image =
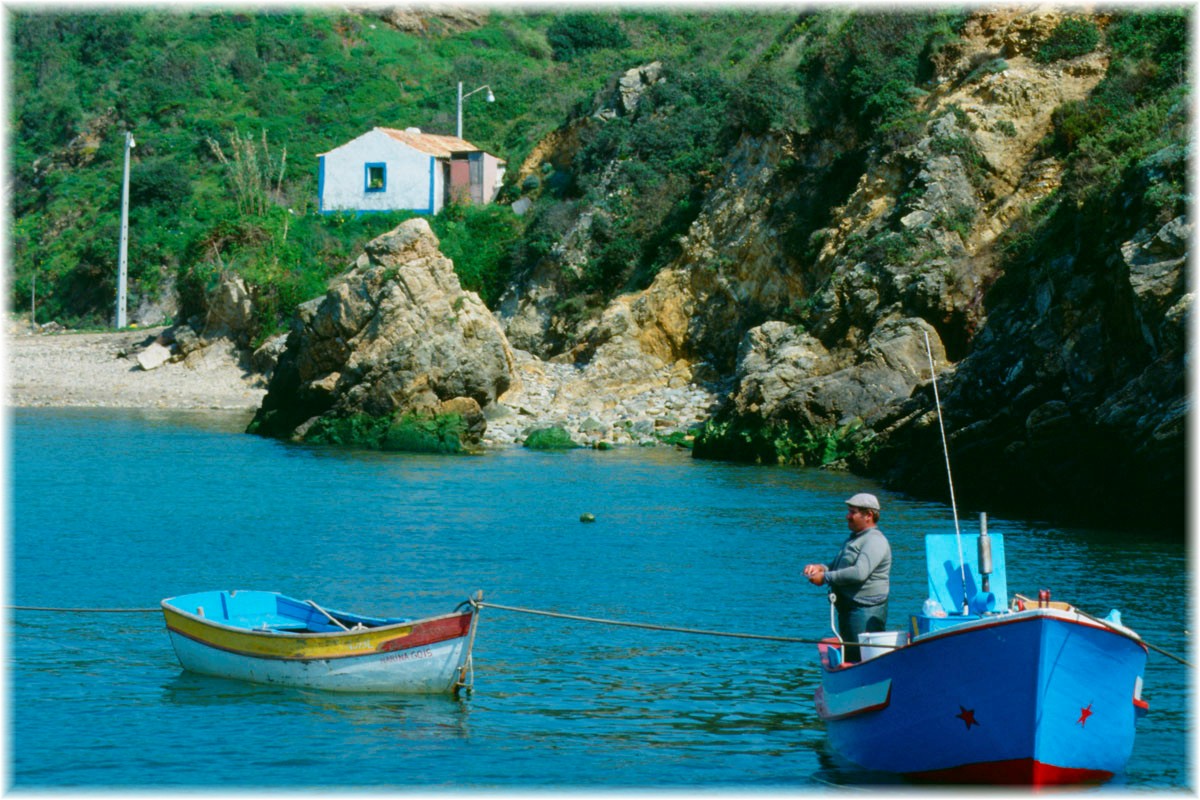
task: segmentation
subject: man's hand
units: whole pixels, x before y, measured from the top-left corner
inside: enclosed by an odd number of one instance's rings
[[[812,584],[819,586],[825,584],[825,573],[826,569],[823,564],[810,564],[805,566],[804,570],[804,574]]]

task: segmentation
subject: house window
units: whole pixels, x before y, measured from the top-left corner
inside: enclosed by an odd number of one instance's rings
[[[365,165],[365,192],[381,192],[386,190],[386,164],[382,163],[369,163]]]

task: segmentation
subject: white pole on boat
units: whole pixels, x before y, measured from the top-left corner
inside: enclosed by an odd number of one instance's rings
[[[946,466],[952,510],[954,520],[963,593],[963,615],[967,614],[969,610],[969,605],[966,593],[965,559],[963,553],[961,534],[957,510],[947,441],[942,414],[930,341],[927,331],[923,331],[929,364],[938,420]]]

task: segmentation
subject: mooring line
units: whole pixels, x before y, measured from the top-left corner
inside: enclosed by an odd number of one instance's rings
[[[77,613],[156,613],[161,612],[161,608],[76,608],[60,607],[26,606],[7,605],[3,607],[9,610]]]
[[[472,604],[478,608],[490,608],[547,617],[616,626],[700,635],[809,644],[847,644],[830,638],[817,639],[720,631],[591,617],[477,601],[471,600]],[[873,644],[869,646],[895,649],[901,645]]]

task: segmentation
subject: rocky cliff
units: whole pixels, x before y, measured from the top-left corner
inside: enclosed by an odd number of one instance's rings
[[[1123,198],[1101,213],[1105,230],[1080,230],[1072,209],[1058,208],[1058,255],[1014,257],[1014,231],[1044,224],[1062,184],[1065,162],[1046,147],[1057,110],[1088,97],[1108,72],[1110,55],[1104,50],[1046,63],[1033,57],[1064,18],[1059,11],[979,11],[969,19],[958,42],[937,54],[932,89],[916,102],[928,121],[919,134],[892,148],[865,143],[840,130],[744,137],[709,192],[674,261],[643,291],[618,297],[603,311],[564,333],[548,310],[555,290],[539,272],[527,277],[523,295],[510,297],[502,318],[530,350],[592,366],[619,364],[649,376],[666,365],[697,382],[723,386],[724,406],[697,439],[697,457],[847,465],[918,493],[946,498],[946,478],[933,406],[926,338],[937,370],[957,481],[966,504],[1010,505],[1034,513],[1107,519],[1136,517],[1161,502],[1183,517],[1185,474],[1187,285],[1188,220],[1146,208],[1137,198],[1162,170],[1186,170],[1182,152],[1163,152],[1142,169]],[[810,233],[795,221],[825,217],[830,222]],[[604,114],[593,113],[586,124],[603,124]],[[1163,124],[1186,125],[1183,113]]]
[[[1062,150],[1046,145],[1062,132],[1061,110],[1086,102],[1110,73],[1111,53],[1102,47],[1059,59],[1036,57],[1065,19],[1059,10],[975,11],[951,44],[935,52],[927,91],[908,97],[920,125],[886,138],[834,120],[802,131],[788,128],[743,133],[713,176],[674,257],[639,291],[564,301],[593,257],[598,232],[613,230],[613,209],[638,207],[633,196],[602,204],[576,200],[551,254],[515,280],[492,317],[473,294],[462,291],[424,223],[410,222],[372,244],[343,281],[301,315],[253,428],[261,433],[320,441],[346,440],[355,424],[383,443],[398,419],[460,417],[459,438],[468,448],[483,441],[484,417],[507,427],[494,444],[521,440],[521,430],[539,419],[564,425],[577,441],[635,442],[711,415],[696,431],[696,457],[848,467],[920,495],[948,499],[931,375],[936,374],[961,504],[1082,520],[1134,519],[1154,508],[1185,518],[1189,223],[1180,203],[1150,203],[1156,183],[1186,173],[1187,113],[1175,110],[1160,121],[1176,143],[1127,167],[1122,190],[1096,199],[1064,193],[1071,169]],[[585,113],[548,137],[518,172],[526,177],[565,171],[590,133],[638,115],[641,94],[670,79],[656,62],[618,75]],[[613,199],[618,161],[595,168],[592,196]]]

